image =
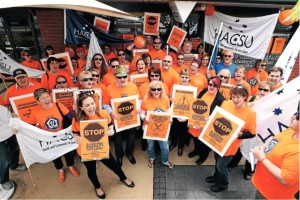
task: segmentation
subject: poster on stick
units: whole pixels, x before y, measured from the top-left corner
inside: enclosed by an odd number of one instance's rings
[[[145,12],[144,15],[143,31],[143,35],[157,35],[157,34],[159,31],[159,26],[161,14],[159,13],[153,13]]]
[[[197,88],[192,86],[186,86],[174,84],[173,87],[172,93],[172,97],[174,100],[174,101],[171,106],[171,109],[173,113],[173,117],[177,118],[181,118],[188,119],[191,106],[191,104],[196,97],[197,93]]]
[[[111,103],[114,114],[117,116],[114,120],[114,124],[115,126],[116,132],[118,132],[135,127],[140,126],[140,118],[137,112],[138,99],[138,95],[131,95],[133,96],[128,96],[128,97],[111,99]]]
[[[34,97],[33,93],[29,93],[31,94],[22,95],[14,97],[9,98],[10,103],[14,112],[14,113],[18,115],[22,121],[29,123],[32,112],[37,106],[38,108],[38,104],[35,98]]]
[[[206,123],[206,119],[210,118],[209,117],[209,107],[210,107],[204,100],[200,99],[194,99],[192,103],[188,118],[188,127],[191,128],[202,130],[204,127]]]
[[[177,51],[178,49],[182,44],[184,40],[187,33],[187,32],[182,29],[178,28],[180,27],[174,26],[173,27],[170,34],[168,39],[167,42],[173,50]]]
[[[223,109],[218,106],[217,105],[210,117],[203,130],[198,138],[201,141],[221,156],[223,157],[227,150],[237,137],[239,132],[243,126],[245,122]]]
[[[105,159],[109,158],[109,141],[107,133],[107,128],[108,126],[106,118],[102,120],[86,120],[80,121],[80,128],[81,142],[80,146],[81,152],[81,158],[83,162],[85,161],[98,160]]]
[[[73,93],[75,90],[79,90],[76,88],[64,88],[62,89],[53,89],[52,92],[52,96],[53,102],[61,103],[62,104],[70,110],[68,111],[73,111],[74,100]]]
[[[99,17],[95,16],[94,20],[94,24],[92,24],[100,30],[104,32],[108,32],[109,30],[110,25],[110,21]]]
[[[170,130],[170,126],[171,118],[172,118],[171,114],[164,112],[147,111],[147,114],[146,119],[149,123],[145,125],[144,133],[143,135],[143,139],[157,140],[160,141],[168,141],[169,134]]]

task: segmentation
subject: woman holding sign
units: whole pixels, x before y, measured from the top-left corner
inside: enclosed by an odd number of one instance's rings
[[[145,100],[142,103],[142,108],[141,106],[142,111],[140,115],[142,120],[146,123],[148,123],[146,119],[146,112],[150,110],[152,111],[159,112],[167,112],[167,111],[170,107],[170,102],[168,98],[165,94],[163,85],[161,81],[152,81],[149,86],[147,91]],[[171,169],[173,169],[173,164],[169,161],[168,156],[169,156],[168,143],[167,141],[158,141],[161,151],[162,163],[166,166]],[[149,158],[148,167],[153,168],[154,164],[155,156],[155,150],[154,148],[155,140],[147,140],[148,144],[148,150]]]
[[[80,125],[80,120],[91,120],[106,119],[108,124],[107,134],[111,137],[114,133],[113,126],[111,122],[111,118],[107,111],[101,109],[99,113],[93,95],[90,93],[80,93],[77,99],[77,105],[76,118],[72,122],[72,129],[74,136],[75,142],[80,144],[81,140]],[[102,189],[96,173],[96,159],[91,161],[87,161],[83,162],[87,170],[87,173],[90,180],[95,188],[95,191],[98,198],[105,199],[106,195]],[[112,154],[109,151],[109,158],[101,160],[102,163],[116,174],[125,185],[131,188],[135,186],[134,182],[128,179],[125,175],[120,166],[116,161]],[[81,148],[79,145],[78,150],[78,154],[81,155]]]

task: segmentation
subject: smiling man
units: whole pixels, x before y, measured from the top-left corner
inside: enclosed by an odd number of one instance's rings
[[[231,79],[232,77],[233,79],[235,70],[238,66],[234,63],[233,64],[233,60],[234,56],[232,51],[228,50],[226,51],[225,52],[223,56],[223,61],[217,64],[216,63],[215,69],[215,73],[217,74],[223,69],[227,69],[229,70],[231,74]]]
[[[272,67],[269,72],[268,75],[268,81],[274,84],[274,90],[278,89],[279,88],[284,85],[280,82],[280,81],[282,77],[283,73],[283,72],[282,68],[278,67]]]

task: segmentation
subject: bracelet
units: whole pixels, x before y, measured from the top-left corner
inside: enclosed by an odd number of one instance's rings
[[[262,163],[265,159],[267,159],[265,156],[260,162]]]

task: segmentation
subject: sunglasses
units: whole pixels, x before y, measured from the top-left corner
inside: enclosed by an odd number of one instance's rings
[[[163,89],[161,88],[151,88],[151,91],[161,91]]]
[[[216,88],[217,86],[215,84],[209,83],[208,86]]]
[[[219,77],[221,78],[228,79],[229,77],[221,75]]]
[[[128,76],[127,75],[125,76],[119,76],[116,78],[121,79],[127,79]]]
[[[224,57],[229,57],[229,58],[233,56],[229,55],[224,55]]]
[[[59,81],[55,83],[57,84],[63,84],[67,83],[66,79],[65,81]]]
[[[104,59],[100,58],[94,58],[94,61],[98,61],[96,60],[102,61]]]
[[[126,54],[118,54],[118,56],[124,56]]]
[[[258,88],[259,91],[269,92],[270,90],[271,89]]]
[[[152,44],[162,44],[162,42],[155,42]]]
[[[92,81],[94,79],[90,78],[85,78],[81,80],[84,82]]]
[[[151,74],[150,77],[160,77],[160,75],[158,74]]]
[[[119,66],[120,65],[111,65],[111,68],[115,68]]]
[[[187,79],[189,79],[189,76],[180,76],[180,78]]]
[[[24,56],[29,57],[31,56],[31,54],[27,54]]]
[[[171,61],[167,60],[163,60],[163,62],[167,63],[171,63]]]
[[[99,75],[97,74],[92,74],[92,77],[99,77]]]
[[[264,67],[268,66],[266,65],[268,64],[262,64],[259,66]]]
[[[184,60],[184,58],[177,58],[177,60]]]

